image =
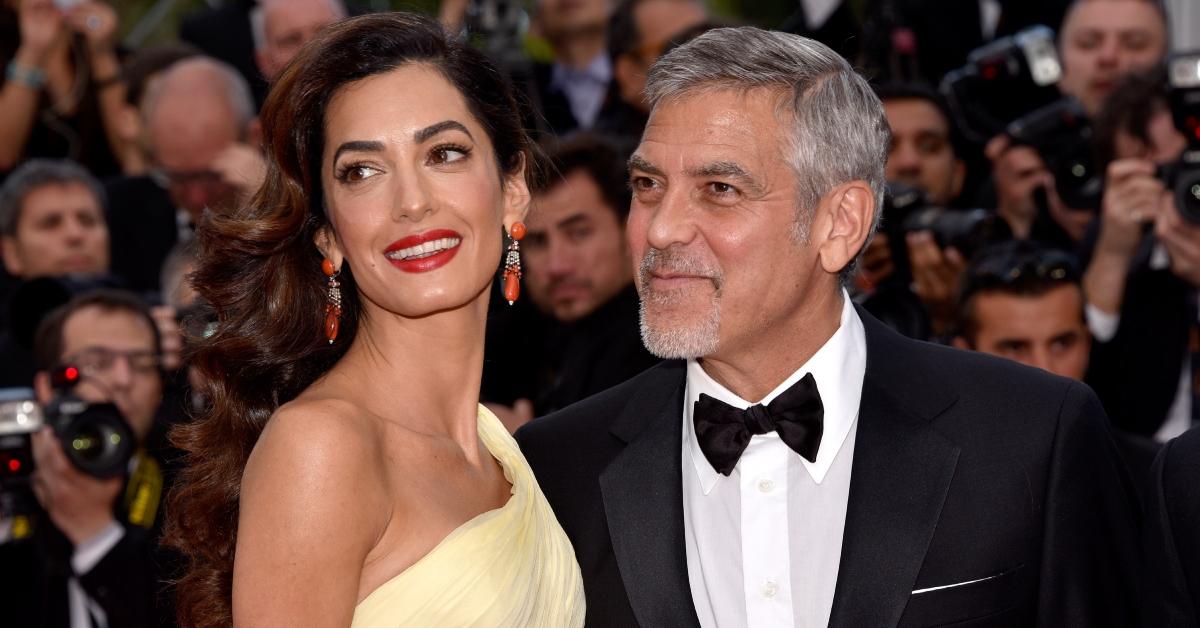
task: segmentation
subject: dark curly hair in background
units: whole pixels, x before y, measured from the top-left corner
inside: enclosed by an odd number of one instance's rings
[[[261,115],[268,166],[266,181],[248,205],[228,215],[210,217],[197,232],[202,251],[192,282],[202,298],[213,306],[219,321],[213,336],[199,340],[190,364],[200,371],[211,407],[202,416],[173,430],[172,441],[185,452],[186,466],[171,494],[164,543],[184,555],[185,571],[176,585],[176,605],[182,626],[225,626],[232,623],[231,594],[241,480],[246,461],[270,416],[281,405],[291,400],[340,360],[355,335],[361,305],[348,264],[342,268],[343,314],[338,341],[330,346],[322,334],[325,280],[313,236],[326,223],[321,182],[326,107],[336,92],[346,84],[411,63],[429,63],[461,92],[469,108],[491,137],[501,177],[524,168],[531,180],[538,169],[511,84],[481,53],[465,44],[451,40],[435,21],[405,13],[362,15],[330,26],[298,54],[272,88]],[[396,94],[397,98],[420,97],[412,94]]]

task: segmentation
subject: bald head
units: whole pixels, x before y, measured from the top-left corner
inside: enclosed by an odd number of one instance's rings
[[[260,0],[257,19],[253,20],[256,50],[256,61],[261,72],[268,81],[273,81],[304,44],[313,38],[323,27],[346,17],[345,7],[340,0]]]
[[[143,111],[147,149],[157,171],[165,178],[171,178],[170,191],[177,205],[197,214],[230,193],[213,174],[212,165],[217,156],[243,138],[254,117],[253,102],[244,78],[228,65],[207,57],[196,57],[183,60],[169,67],[148,89]]]

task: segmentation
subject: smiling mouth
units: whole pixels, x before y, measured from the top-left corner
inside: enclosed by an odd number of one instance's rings
[[[459,246],[462,240],[458,237],[446,237],[385,253],[387,258],[394,261],[414,261],[429,258]]]

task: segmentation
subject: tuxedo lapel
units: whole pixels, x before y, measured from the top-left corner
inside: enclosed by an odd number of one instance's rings
[[[661,366],[662,375],[642,387],[613,424],[612,433],[627,444],[602,473],[599,480],[614,553],[630,604],[640,625],[648,627],[695,626],[699,624],[691,597],[684,543],[681,476],[682,410],[685,370],[683,362]]]
[[[830,628],[891,627],[898,624],[931,540],[958,461],[959,448],[930,427],[929,421],[953,405],[957,398],[953,393],[918,379],[920,370],[907,362],[906,341],[859,309],[867,335],[867,367],[858,422],[841,560],[830,622]]]

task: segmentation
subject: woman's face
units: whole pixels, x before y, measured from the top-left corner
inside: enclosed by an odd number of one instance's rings
[[[321,176],[332,233],[318,233],[318,245],[339,269],[343,262],[350,265],[365,305],[410,317],[461,307],[485,295],[501,258],[502,230],[524,216],[530,198],[521,172],[501,178],[489,136],[471,112],[462,94],[435,69],[426,64],[415,63],[347,85],[333,95],[326,112],[326,134]]]

